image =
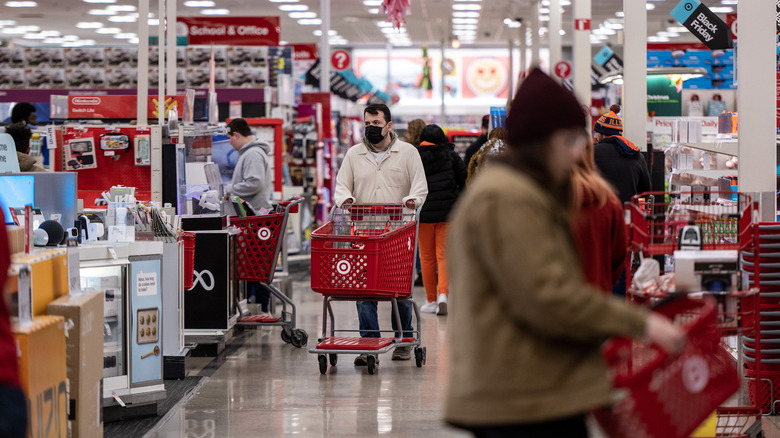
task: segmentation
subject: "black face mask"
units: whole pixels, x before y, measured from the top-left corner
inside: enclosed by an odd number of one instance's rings
[[[371,125],[366,127],[365,128],[365,135],[368,141],[372,144],[379,144],[385,139],[386,135],[382,135],[382,131],[384,127],[375,126]]]

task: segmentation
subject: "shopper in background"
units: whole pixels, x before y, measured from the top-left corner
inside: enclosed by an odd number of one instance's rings
[[[623,272],[626,255],[626,239],[624,215],[622,206],[609,183],[599,175],[594,160],[594,147],[592,142],[588,141],[582,155],[575,163],[572,176],[572,206],[571,221],[575,243],[586,282],[609,294]]]
[[[5,130],[13,139],[15,144],[20,170],[22,172],[43,172],[47,170],[39,165],[35,158],[30,155],[30,140],[32,136],[32,130],[23,122],[12,124],[7,126]]]
[[[644,157],[637,146],[629,140],[622,136],[623,130],[622,119],[617,115],[620,111],[620,105],[612,105],[609,112],[603,115],[598,119],[593,128],[596,144],[594,148],[594,158],[596,166],[606,180],[610,182],[617,190],[618,197],[623,204],[630,201],[635,194],[651,191],[649,171]]]
[[[227,126],[227,133],[231,146],[237,151],[239,156],[235,166],[231,182],[225,188],[225,196],[235,195],[240,197],[248,203],[256,213],[260,213],[261,209],[271,210],[270,198],[273,185],[269,154],[271,150],[269,145],[265,142],[255,139],[249,126],[244,118],[232,119]],[[258,302],[263,313],[269,312],[270,294],[267,288],[259,282],[247,281],[248,300]]]
[[[495,127],[490,133],[488,141],[473,155],[467,166],[468,170],[467,184],[469,184],[478,171],[482,171],[482,166],[488,157],[499,155],[504,150],[504,129],[501,127]]]
[[[31,103],[22,102],[17,104],[12,108],[11,115],[11,124],[21,123],[32,126],[37,125],[37,120],[36,109]]]
[[[416,147],[419,146],[421,133],[426,124],[422,119],[414,119],[408,123],[405,138],[406,142]],[[416,277],[414,282],[414,286],[423,286],[423,280],[421,268],[419,245],[415,258],[415,263]]]
[[[16,340],[11,330],[11,324],[4,294],[0,294],[0,437],[7,438],[21,438],[26,437],[27,415],[26,397],[21,388],[19,376]],[[4,228],[0,232],[0,285],[4,285],[6,281],[10,260],[8,237]],[[5,224],[5,220],[2,207],[0,210],[0,224]]]
[[[628,202],[637,194],[651,191],[650,176],[646,161],[639,148],[629,140],[622,136],[623,128],[622,119],[617,115],[620,111],[620,105],[612,105],[609,112],[601,116],[593,127],[596,144],[594,148],[594,158],[596,166],[602,175],[617,191],[621,204]],[[612,289],[613,294],[619,296],[626,296],[625,271]]]
[[[445,256],[445,247],[449,214],[460,193],[465,187],[467,172],[463,161],[458,154],[454,152],[454,146],[439,126],[432,124],[425,127],[420,136],[421,143],[418,149],[425,172],[428,190],[426,201],[420,212],[419,225],[419,244],[423,278],[427,302],[419,308],[421,312],[446,315],[449,289]]]
[[[464,162],[467,168],[468,168],[471,159],[476,152],[486,143],[488,139],[489,125],[490,115],[486,115],[482,117],[481,128],[481,133],[473,143],[467,147],[464,158]]]
[[[573,245],[568,217],[572,167],[587,142],[585,115],[575,97],[536,67],[519,87],[507,119],[507,151],[477,176],[451,213],[448,252],[452,305],[448,325],[450,371],[446,401],[446,422],[471,431],[478,437],[588,437],[584,417],[591,409],[610,404],[610,380],[599,349],[604,339],[615,336],[645,337],[668,351],[679,351],[685,342],[684,333],[663,316],[604,295],[584,282],[582,271]]]
[[[392,129],[393,124],[389,108],[383,104],[373,104],[366,107],[364,111],[365,134],[361,143],[352,146],[346,153],[338,173],[334,201],[341,209],[348,209],[352,203],[392,203],[403,204],[406,208],[415,209],[423,205],[428,192],[423,165],[415,147],[408,143],[401,141]],[[380,337],[376,302],[365,302],[357,301],[357,306],[361,336],[366,337]],[[412,316],[412,305],[408,302],[399,302],[398,306],[404,337],[413,337]],[[392,360],[409,360],[411,356],[411,347],[397,347],[392,354]],[[361,354],[355,360],[355,365],[362,366],[367,365],[367,355]],[[394,315],[391,311],[391,319],[394,331],[398,329]]]

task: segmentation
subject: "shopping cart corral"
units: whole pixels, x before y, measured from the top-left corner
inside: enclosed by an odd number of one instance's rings
[[[334,208],[327,223],[312,233],[311,274],[311,288],[324,296],[322,333],[317,346],[309,351],[317,355],[321,374],[327,373],[328,358],[331,366],[336,366],[338,354],[366,354],[369,375],[375,373],[379,355],[397,347],[410,347],[414,349],[415,363],[419,368],[426,362],[426,350],[421,343],[421,326],[419,310],[412,297],[414,263],[417,238],[417,212],[405,209],[402,204],[353,204],[346,210]],[[363,330],[363,332],[393,333],[393,337],[336,336],[341,334],[361,332],[357,330],[336,329],[332,303],[338,301],[381,301],[390,302],[398,331],[388,330]],[[416,326],[412,337],[405,337],[398,307],[399,302],[411,302]]]
[[[275,211],[265,215],[231,218],[231,225],[236,228],[236,275],[238,280],[253,281],[258,282],[270,292],[270,299],[278,299],[282,305],[282,311],[279,317],[267,314],[245,315],[238,305],[240,316],[236,325],[242,327],[282,326],[281,337],[283,341],[299,348],[305,346],[308,341],[308,334],[302,329],[296,327],[296,306],[290,298],[272,284],[277,262],[285,235],[288,216],[298,211],[298,206],[304,199],[295,197],[279,203]]]
[[[661,360],[657,349],[648,347],[640,342],[626,343],[608,353],[607,359],[613,369],[616,387],[628,389],[643,399],[621,404],[622,409],[632,413],[632,418],[619,411],[612,412],[608,422],[612,428],[628,424],[653,423],[646,435],[637,433],[615,433],[614,436],[688,436],[694,427],[717,409],[717,425],[713,431],[719,437],[761,437],[761,414],[773,413],[773,382],[767,380],[762,369],[761,338],[767,334],[764,315],[767,297],[750,280],[753,267],[744,263],[746,254],[753,254],[758,243],[756,218],[757,206],[748,195],[734,192],[675,192],[670,193],[647,193],[636,196],[625,206],[628,219],[627,299],[638,304],[653,306],[665,305],[667,300],[684,296],[689,304],[680,308],[663,311],[675,319],[695,317],[702,324],[711,326],[710,335],[700,329],[689,332],[696,348],[708,345],[715,347],[699,355],[706,363],[699,360],[700,370],[686,377],[685,373],[694,369],[697,362],[689,347],[681,354]],[[681,384],[671,390],[651,382],[657,389],[649,391],[645,377],[672,376],[680,370]],[[675,423],[684,429],[653,433],[661,423]],[[719,383],[710,391],[710,384],[719,378],[730,383]],[[655,407],[641,406],[648,401],[660,403]],[[700,379],[702,390],[693,384],[697,375]],[[660,412],[663,405],[663,413],[647,416],[647,412]],[[656,272],[652,258],[661,268]],[[736,391],[739,397],[729,397]]]

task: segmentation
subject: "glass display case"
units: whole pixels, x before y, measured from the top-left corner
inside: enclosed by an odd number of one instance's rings
[[[124,376],[128,374],[127,364],[125,360],[126,342],[126,301],[125,297],[126,285],[126,265],[118,265],[114,266],[87,267],[80,270],[80,279],[82,291],[103,291],[104,297],[104,320],[103,324],[104,340],[104,365],[103,374],[104,378]]]

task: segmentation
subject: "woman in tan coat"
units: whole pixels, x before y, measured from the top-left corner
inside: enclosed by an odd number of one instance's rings
[[[600,343],[612,336],[645,337],[671,352],[682,348],[685,335],[666,318],[609,297],[585,283],[573,243],[568,220],[568,203],[572,166],[587,142],[585,116],[574,96],[538,69],[534,69],[518,90],[507,119],[507,148],[503,156],[480,172],[452,212],[447,246],[451,296],[448,326],[450,369],[446,406],[446,422],[473,432],[478,437],[587,437],[585,415],[594,408],[609,404],[610,382],[600,352]]]

